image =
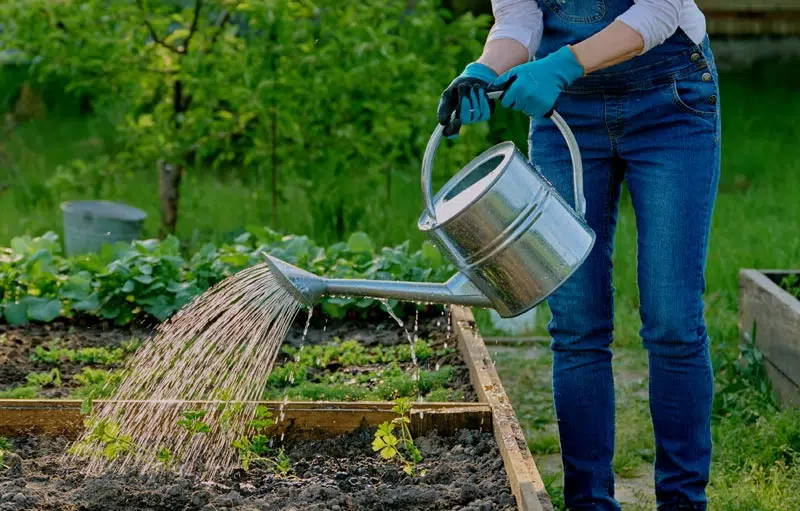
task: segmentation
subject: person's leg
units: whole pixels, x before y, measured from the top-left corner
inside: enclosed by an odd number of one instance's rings
[[[614,496],[613,456],[614,450],[614,390],[610,346],[613,330],[612,249],[622,173],[613,163],[611,141],[604,119],[605,114],[604,97],[600,94],[582,96],[561,95],[557,109],[574,133],[580,147],[584,170],[584,184],[587,207],[586,220],[598,238],[587,260],[547,301],[553,314],[549,329],[552,338],[553,364],[553,388],[564,469],[564,491],[566,508],[570,510],[620,510]],[[572,170],[568,150],[562,137],[549,119],[532,121],[530,148],[531,160],[568,203],[574,207]]]
[[[705,265],[710,227],[720,168],[720,124],[715,69],[710,67],[676,79],[676,83],[632,94],[625,99],[625,134],[619,147],[627,166],[626,178],[637,220],[638,240],[638,272],[643,342],[648,351],[650,370],[650,404],[656,443],[655,481],[658,510],[706,509],[705,489],[709,479],[711,448],[711,418],[713,394],[713,375],[709,353],[709,341],[704,320]]]

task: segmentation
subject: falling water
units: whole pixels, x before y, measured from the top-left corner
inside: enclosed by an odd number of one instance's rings
[[[136,468],[144,472],[161,465],[153,454],[166,449],[175,457],[175,467],[181,472],[200,472],[207,478],[234,468],[238,465],[238,452],[231,447],[234,440],[247,433],[265,382],[271,370],[279,348],[300,309],[300,304],[275,281],[266,264],[259,264],[242,271],[211,288],[158,327],[156,335],[141,347],[125,368],[126,377],[109,401],[95,405],[90,418],[95,421],[109,421],[119,426],[120,438],[125,438],[134,449],[110,460],[98,455],[104,446],[91,442],[89,427],[74,447],[82,446],[82,454],[90,456],[84,465],[87,473]],[[205,411],[206,415],[200,419],[210,427],[210,432],[193,434],[177,423],[188,409]],[[187,405],[186,400],[197,401]]]
[[[404,331],[410,346],[410,354],[413,366],[413,372],[411,377],[412,381],[418,381],[420,376],[420,367],[417,360],[415,349],[415,343],[417,339],[418,316],[415,320],[414,333],[413,337],[406,327],[404,322],[399,318],[389,304],[387,299],[379,299],[384,305],[388,313]],[[418,392],[418,401],[422,401],[421,393]]]

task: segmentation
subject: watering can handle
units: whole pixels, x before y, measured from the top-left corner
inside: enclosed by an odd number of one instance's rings
[[[583,188],[583,173],[581,157],[577,142],[571,130],[561,116],[552,109],[548,116],[559,130],[566,142],[570,152],[573,174],[575,209],[578,215],[583,219],[586,211],[586,205]],[[429,140],[423,157],[421,177],[423,197],[427,214],[431,220],[436,221],[436,217],[432,202],[432,182],[431,182],[433,163],[436,151],[440,143],[445,126],[438,123]],[[504,91],[494,91],[486,94],[491,99],[497,99]],[[456,117],[454,112],[451,118]]]

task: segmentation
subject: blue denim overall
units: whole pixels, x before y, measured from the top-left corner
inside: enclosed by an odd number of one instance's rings
[[[614,467],[615,407],[611,349],[614,313],[612,274],[612,249],[622,181],[628,186],[636,216],[639,300],[643,343],[648,352],[650,409],[656,437],[655,484],[658,510],[707,509],[705,489],[709,479],[713,382],[703,304],[705,264],[711,219],[720,170],[720,125],[718,75],[707,38],[698,46],[680,29],[663,44],[633,59],[579,79],[560,96],[555,107],[575,133],[582,154],[588,223],[597,235],[597,242],[586,263],[548,300],[553,316],[549,329],[552,337],[554,398],[562,449],[565,503],[569,510],[620,510],[614,495]],[[566,44],[577,43],[602,29],[633,4],[630,0],[538,0],[544,14],[545,30],[537,58],[550,53]],[[550,120],[532,119],[530,134],[530,158],[565,199],[573,200],[569,153],[560,135]]]

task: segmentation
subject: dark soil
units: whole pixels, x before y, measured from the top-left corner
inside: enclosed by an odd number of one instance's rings
[[[32,360],[31,355],[38,345],[48,346],[52,340],[59,339],[59,347],[75,349],[86,347],[104,347],[112,349],[133,338],[145,339],[153,334],[154,329],[141,327],[120,329],[106,324],[77,325],[64,322],[56,322],[48,324],[31,324],[16,328],[0,323],[0,391],[26,384],[26,375],[32,372],[46,372],[57,366]],[[304,341],[303,332],[307,317],[305,312],[301,312],[286,337],[284,344],[297,347],[303,342],[308,345],[329,343],[336,338],[343,340],[356,340],[368,347],[379,345],[392,346],[409,343],[406,332],[386,314],[384,318],[370,318],[366,320],[349,319],[337,321],[329,320],[319,315],[312,315],[311,325]],[[432,370],[437,366],[451,365],[455,370],[454,376],[448,383],[448,388],[461,393],[464,401],[475,401],[477,397],[469,381],[468,371],[460,355],[456,352],[449,355],[431,357],[419,366],[423,369]],[[416,335],[431,342],[436,350],[446,345],[455,347],[457,342],[454,334],[447,329],[447,318],[436,312],[419,315]],[[72,377],[86,367],[90,367],[109,370],[120,367],[120,364],[104,365],[82,364],[62,361],[58,366],[62,381],[61,387],[43,387],[37,397],[46,398],[65,398],[80,385]],[[374,367],[350,367],[345,370],[355,375],[375,370]],[[413,337],[415,318],[412,314],[402,318]],[[289,358],[281,354],[276,362],[276,367]],[[338,368],[331,367],[332,372]]]
[[[31,355],[38,345],[48,346],[52,340],[59,339],[59,345],[64,348],[76,349],[86,347],[104,347],[112,349],[133,338],[142,339],[151,334],[145,329],[118,329],[100,326],[76,326],[60,322],[47,324],[31,324],[19,327],[13,327],[6,324],[0,324],[0,391],[26,383],[26,375],[32,372],[46,372],[56,366],[32,360]],[[63,382],[61,388],[44,388],[39,396],[47,398],[67,397],[71,389],[79,385],[71,378],[85,367],[111,369],[118,366],[113,365],[97,366],[62,361],[58,366]]]
[[[6,455],[6,469],[0,473],[0,511],[23,510],[214,510],[218,509],[277,510],[510,510],[516,508],[501,458],[491,433],[463,430],[456,437],[444,438],[432,434],[415,439],[425,459],[418,468],[427,470],[426,475],[413,478],[405,475],[395,462],[382,460],[371,448],[372,430],[363,429],[337,438],[301,441],[285,448],[294,469],[290,476],[279,477],[256,467],[249,472],[238,471],[222,479],[212,482],[165,472],[145,478],[136,474],[107,474],[91,477],[80,474],[80,465],[63,464],[60,455],[67,444],[66,439],[31,438],[15,441],[16,454]]]

